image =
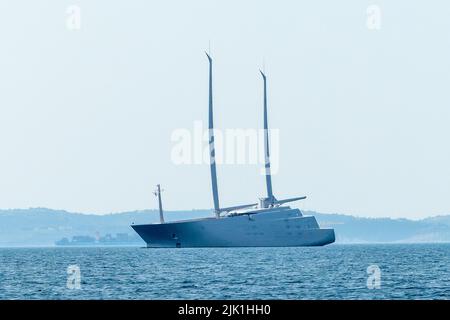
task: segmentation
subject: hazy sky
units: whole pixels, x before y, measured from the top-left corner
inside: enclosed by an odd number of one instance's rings
[[[0,208],[48,207],[74,211],[103,213],[157,207],[152,193],[155,184],[162,183],[164,190],[164,206],[168,209],[211,208],[212,204],[208,165],[175,165],[171,159],[171,133],[180,128],[192,130],[195,120],[207,120],[207,62],[204,52],[210,40],[215,64],[215,121],[218,128],[260,128],[262,123],[260,67],[264,58],[269,84],[270,127],[280,129],[280,169],[273,179],[274,194],[279,198],[307,195],[307,200],[296,205],[303,209],[361,215],[417,218],[450,213],[450,90],[450,6],[448,1],[225,1],[114,1],[98,0],[46,1],[0,1]],[[218,167],[220,199],[223,206],[252,202],[264,194],[264,179],[256,165],[223,165]],[[77,5],[81,10],[81,30],[71,30],[66,25],[68,5]],[[366,11],[369,5],[377,5],[381,10],[380,30],[368,29]]]

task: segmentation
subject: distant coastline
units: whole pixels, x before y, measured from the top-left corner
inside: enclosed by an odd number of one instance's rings
[[[158,222],[158,210],[135,211],[102,215],[73,213],[61,210],[55,210],[43,208],[31,208],[29,209],[18,209],[0,210],[0,247],[78,246],[121,246],[126,245],[145,246],[144,242],[136,235],[130,226],[131,224],[154,223]],[[445,243],[450,242],[450,215],[444,215],[418,220],[379,218],[364,218],[341,214],[328,214],[309,211],[304,211],[304,215],[314,215],[321,226],[334,228],[336,232],[336,244],[400,243]],[[165,211],[166,220],[170,221],[211,216],[211,210],[188,210],[184,211]]]

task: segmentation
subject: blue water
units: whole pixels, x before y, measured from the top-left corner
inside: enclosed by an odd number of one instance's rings
[[[130,247],[82,248],[0,248],[0,299],[450,299],[450,244],[422,245],[334,245],[312,248],[258,248],[150,249]],[[67,289],[67,269],[68,265],[79,265],[81,273],[81,289]],[[377,264],[381,270],[380,289],[368,289],[367,284],[367,266]]]

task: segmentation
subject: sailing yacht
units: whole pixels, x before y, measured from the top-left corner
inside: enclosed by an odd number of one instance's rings
[[[210,55],[206,53],[209,64],[209,94],[208,117],[210,168],[214,210],[212,217],[169,222],[164,222],[160,185],[155,193],[158,198],[160,219],[159,223],[135,225],[131,226],[146,243],[148,248],[213,247],[279,247],[302,246],[322,246],[335,242],[335,234],[333,229],[321,229],[314,216],[304,215],[299,209],[289,207],[287,203],[305,199],[305,196],[279,200],[273,195],[270,162],[267,99],[267,78],[264,72],[260,71],[263,81],[263,91],[264,97],[263,110],[264,134],[265,175],[267,195],[255,203],[220,208],[215,157],[213,113],[213,61]]]

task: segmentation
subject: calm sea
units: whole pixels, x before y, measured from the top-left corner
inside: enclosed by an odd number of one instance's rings
[[[151,249],[132,247],[45,248],[0,248],[0,299],[450,299],[450,244],[426,244],[420,245],[335,245],[313,248],[257,248]],[[74,290],[74,285],[79,283],[82,288]],[[73,270],[74,274],[68,275],[68,269]]]

